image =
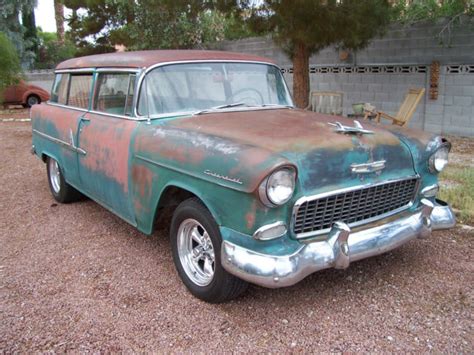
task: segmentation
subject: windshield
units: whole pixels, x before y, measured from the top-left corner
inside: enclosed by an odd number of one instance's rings
[[[218,108],[222,109],[242,106],[261,107],[272,105],[292,106],[292,102],[282,75],[277,67],[265,64],[225,62],[225,63],[204,62],[168,65],[156,68],[149,72],[146,76],[141,90],[138,107],[138,115],[155,116],[172,113],[201,111]]]

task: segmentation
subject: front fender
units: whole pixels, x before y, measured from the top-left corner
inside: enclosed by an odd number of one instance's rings
[[[187,191],[198,197],[210,211],[219,226],[224,226],[250,236],[263,224],[282,220],[289,223],[289,213],[285,205],[278,208],[268,208],[261,203],[256,194],[246,192],[220,185],[206,179],[202,179],[194,175],[171,169],[161,165],[157,162],[153,162],[135,157],[132,162],[131,175],[132,182],[130,191],[136,216],[137,226],[143,233],[151,234],[157,215],[157,210],[160,200],[167,188],[176,187]]]
[[[24,92],[22,96],[22,99],[21,103],[26,105],[28,96],[33,95],[38,96],[43,102],[43,100],[39,94],[33,91],[29,90],[25,92]]]
[[[173,127],[169,122],[154,121],[149,124],[140,125],[133,144],[133,149],[138,158],[151,164],[159,165],[168,169],[231,189],[243,192],[251,193],[255,191],[262,180],[272,171],[283,166],[293,165],[289,160],[279,154],[263,148],[190,129]]]

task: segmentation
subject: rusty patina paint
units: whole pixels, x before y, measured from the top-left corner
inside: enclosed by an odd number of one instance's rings
[[[131,184],[134,189],[132,196],[136,215],[141,215],[154,213],[156,211],[152,211],[153,206],[151,206],[151,202],[153,187],[153,180],[158,181],[158,175],[151,170],[148,166],[142,165],[133,165],[131,169]]]
[[[59,64],[56,68],[58,70],[67,69],[111,67],[146,68],[156,64],[183,61],[213,60],[217,61],[222,60],[249,61],[253,61],[269,63],[275,62],[267,58],[247,54],[218,51],[190,50],[149,50],[147,51],[121,52],[95,55],[70,59]]]
[[[338,121],[347,125],[353,125],[353,121],[339,117],[330,116],[294,109],[272,109],[247,111],[223,112],[153,121],[138,128],[133,147],[135,156],[152,163],[152,169],[163,178],[159,184],[174,179],[177,174],[181,174],[179,181],[190,180],[185,183],[197,188],[204,201],[209,203],[220,224],[246,234],[251,234],[262,225],[279,220],[290,222],[292,204],[299,197],[357,185],[381,181],[392,178],[415,175],[412,157],[408,148],[397,136],[381,127],[364,121],[364,127],[374,131],[374,135],[347,135],[336,133],[328,123]],[[257,190],[262,180],[276,168],[289,165],[295,166],[298,171],[298,183],[294,197],[287,205],[276,208],[268,208],[259,201]],[[377,174],[353,175],[350,170],[350,164],[366,162],[387,159],[386,170]],[[241,184],[207,175],[209,171],[219,175],[238,180]],[[234,207],[229,211],[229,201]]]
[[[305,179],[304,187],[307,193],[312,193],[323,185],[330,181],[335,185],[353,182],[357,176],[351,176],[350,163],[361,163],[385,159],[387,164],[383,174],[372,176],[376,181],[402,174],[413,175],[413,164],[409,150],[395,135],[380,126],[367,122],[363,123],[366,128],[374,131],[373,135],[348,135],[336,133],[333,126],[328,124],[337,121],[347,125],[354,125],[353,121],[340,117],[329,116],[301,110],[260,110],[262,111],[214,113],[171,121],[171,126],[178,128],[180,132],[192,132],[196,135],[205,136],[217,144],[220,140],[241,146],[235,148],[235,154],[222,154],[227,161],[237,155],[236,164],[221,172],[243,178],[247,186],[246,191],[254,191],[268,172],[269,168],[287,164],[297,166],[300,178]],[[252,176],[246,176],[246,171],[252,171]],[[259,174],[259,169],[264,166],[263,173]],[[225,169],[226,165],[221,165],[221,169]]]
[[[88,113],[87,117],[90,121],[81,123],[81,130],[79,134],[78,144],[87,152],[87,156],[81,157],[80,162],[84,168],[91,172],[100,172],[117,183],[122,186],[122,190],[127,194],[129,187],[129,166],[128,166],[131,136],[139,123],[129,120],[123,120],[98,114],[92,114]]]
[[[135,121],[115,118],[98,114],[87,113],[86,117],[89,121],[80,122],[80,130],[78,134],[77,142],[86,152],[86,156],[79,156],[79,168],[82,188],[97,198],[104,204],[128,219],[133,220],[135,216],[134,208],[129,193],[131,182],[129,178],[130,144],[134,131],[139,124]]]
[[[354,126],[353,120],[294,109],[238,109],[231,112],[212,112],[200,115],[175,117],[138,121],[95,114],[49,105],[40,105],[32,110],[33,128],[68,143],[72,136],[75,143],[87,152],[84,157],[34,134],[33,139],[37,153],[53,156],[64,168],[67,181],[146,233],[151,233],[158,205],[163,192],[170,187],[183,188],[198,196],[210,210],[220,228],[224,238],[257,250],[263,245],[276,254],[287,253],[298,247],[299,243],[288,238],[262,243],[249,238],[260,226],[281,220],[289,226],[293,204],[298,198],[343,188],[420,174],[422,178],[421,187],[437,182],[437,176],[428,171],[427,160],[434,149],[429,145],[433,137],[417,131],[376,125],[366,121],[361,122],[365,129],[372,130],[375,134],[359,135],[338,134],[330,124],[338,121],[345,125]],[[146,51],[129,53],[118,53],[74,59],[61,63],[57,69],[78,68],[123,67],[145,69],[153,65],[179,61],[224,60],[271,62],[264,58],[233,53],[200,51]],[[286,165],[297,169],[297,184],[293,198],[283,206],[272,208],[265,206],[258,197],[258,187],[271,172]],[[385,169],[381,172],[369,174],[353,174],[349,166],[353,163],[365,163],[385,159]],[[90,121],[80,121],[84,114]]]

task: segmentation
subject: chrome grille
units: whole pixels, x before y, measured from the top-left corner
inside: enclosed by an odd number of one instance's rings
[[[351,225],[362,224],[365,222],[380,218],[408,206],[413,199],[416,192],[418,179],[415,177],[370,186],[351,189],[347,189],[331,194],[325,194],[320,197],[305,201],[300,205],[295,207],[295,213],[293,217],[293,232],[299,237],[320,234],[328,231],[336,221],[341,221]]]

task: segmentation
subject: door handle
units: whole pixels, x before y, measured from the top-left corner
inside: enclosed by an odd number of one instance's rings
[[[83,116],[83,117],[80,118],[81,121],[86,122],[90,122],[90,118],[87,118]]]

